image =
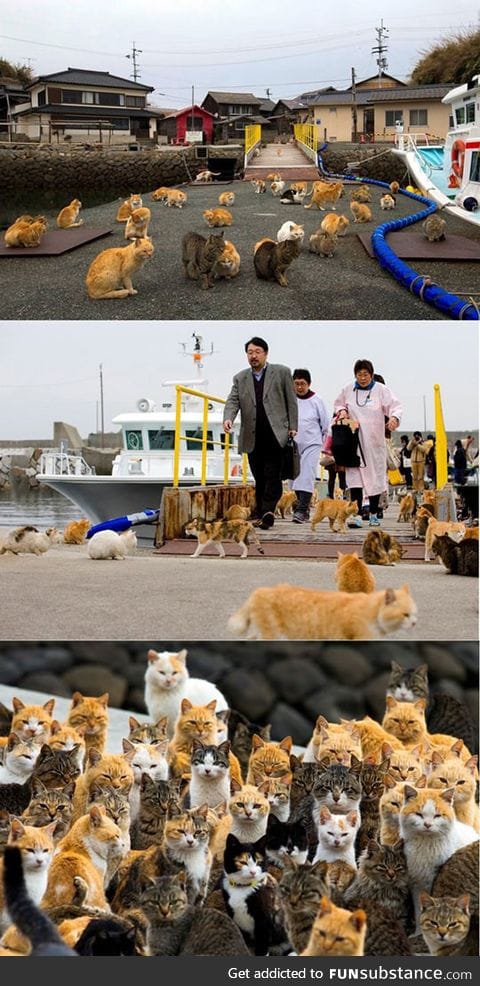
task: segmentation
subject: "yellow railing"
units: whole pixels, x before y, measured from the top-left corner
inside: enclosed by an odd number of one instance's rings
[[[247,156],[251,150],[255,147],[255,145],[261,141],[261,125],[247,125],[245,128],[245,156]]]
[[[440,386],[435,383],[434,388],[435,437],[436,453],[436,485],[438,490],[444,487],[448,480],[447,449],[447,437],[445,429],[441,399]]]
[[[294,124],[294,135],[296,140],[300,143],[304,145],[306,149],[316,155],[318,144],[318,129],[316,125],[310,124]]]
[[[224,452],[224,484],[228,485],[230,481],[230,436],[226,433],[223,441],[215,441],[208,437],[208,417],[209,403],[225,405],[226,400],[180,385],[176,385],[175,427],[173,470],[173,487],[179,486],[180,461],[180,442],[185,441],[201,444],[201,471],[200,482],[202,486],[206,485],[207,467],[207,457],[208,445],[220,446]],[[197,438],[181,434],[182,394],[186,394],[202,399],[202,436]],[[242,460],[242,482],[247,483],[247,457],[244,453]]]

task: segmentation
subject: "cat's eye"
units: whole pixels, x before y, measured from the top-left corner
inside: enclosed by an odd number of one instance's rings
[[[261,808],[261,804],[259,803],[254,803],[253,805],[253,809],[257,809]]]
[[[434,818],[440,818],[442,817],[440,813],[436,813],[435,815],[434,813]]]
[[[415,815],[419,817],[423,818],[423,813],[421,812],[415,812]]]
[[[465,780],[459,780],[456,782],[457,786],[466,784],[465,783]]]
[[[26,851],[30,853],[35,853],[36,850],[33,848],[27,848],[27,850]]]

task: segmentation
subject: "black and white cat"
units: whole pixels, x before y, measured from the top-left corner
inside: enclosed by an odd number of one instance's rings
[[[276,882],[266,870],[265,837],[253,843],[240,843],[238,839],[230,833],[227,838],[224,856],[224,872],[221,883],[226,911],[243,934],[246,942],[253,950],[255,955],[267,955],[272,944],[282,942],[286,936],[276,918],[275,895]]]
[[[300,822],[281,822],[271,813],[268,820],[266,840],[266,853],[268,861],[283,869],[286,855],[296,862],[299,866],[307,861],[308,853],[308,843],[306,829]]]
[[[189,788],[190,808],[205,804],[213,809],[223,802],[228,802],[230,795],[230,764],[229,760],[230,744],[228,740],[218,745],[207,745],[194,739],[191,760],[191,778]]]

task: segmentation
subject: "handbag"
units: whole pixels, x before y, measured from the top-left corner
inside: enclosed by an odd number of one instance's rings
[[[290,437],[282,451],[281,474],[281,479],[295,479],[299,475],[300,469],[300,456],[297,445],[293,438]]]
[[[388,475],[388,481],[390,485],[395,486],[404,484],[404,479],[402,475],[398,469],[393,469],[389,468],[387,471]]]
[[[361,462],[359,452],[363,455],[359,441],[358,427],[353,432],[348,423],[339,422],[332,424],[331,428],[332,434],[332,454],[337,466],[343,466],[349,468],[357,468],[361,466]]]
[[[320,454],[319,463],[321,467],[327,467],[335,464],[334,456],[327,452],[323,451]]]

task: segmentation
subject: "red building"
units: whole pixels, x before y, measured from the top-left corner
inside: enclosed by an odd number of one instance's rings
[[[168,143],[178,144],[197,143],[211,144],[213,136],[214,115],[196,104],[194,106],[186,107],[168,115],[158,122],[158,132],[168,137]]]

